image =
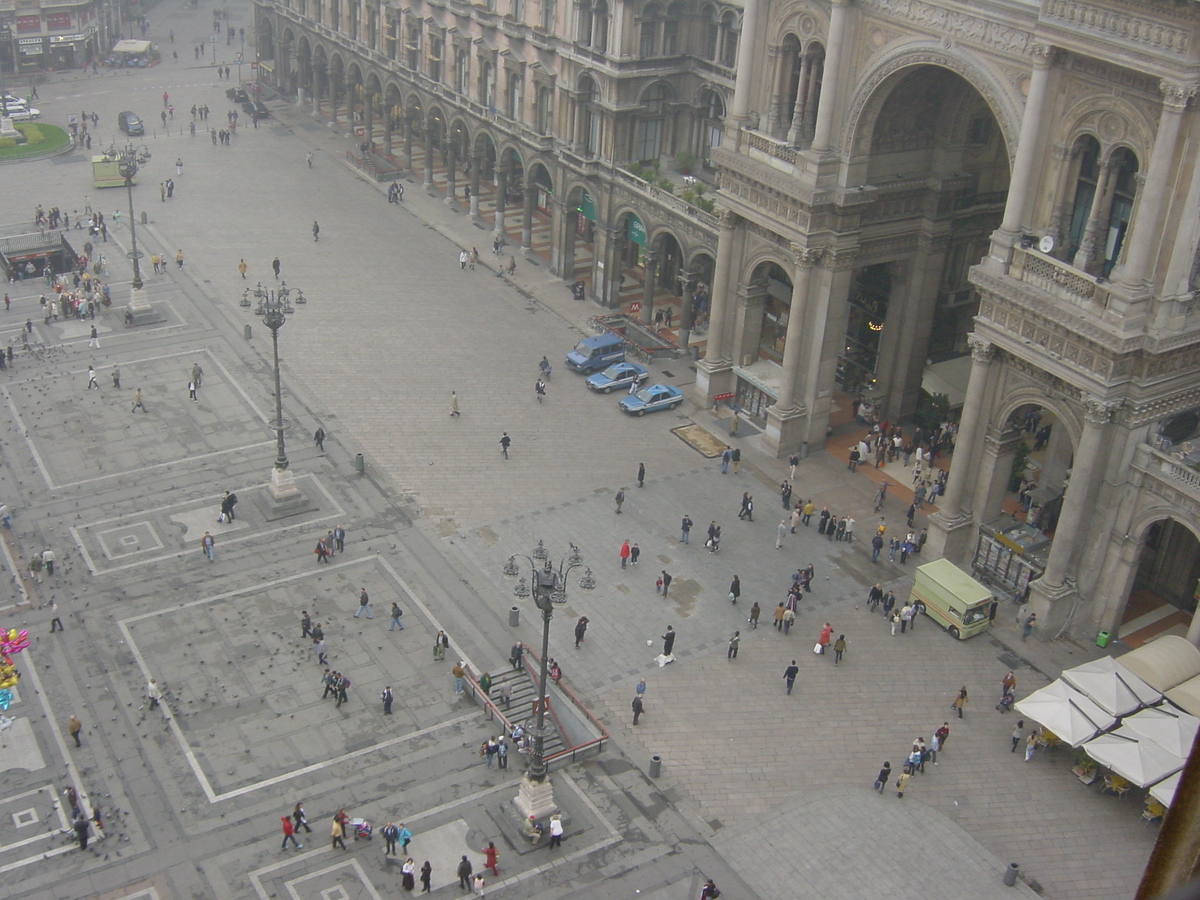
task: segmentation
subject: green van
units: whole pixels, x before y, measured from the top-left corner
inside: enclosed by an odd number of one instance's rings
[[[990,623],[990,606],[995,598],[991,590],[974,579],[948,560],[941,559],[919,566],[916,571],[916,578],[910,594],[911,602],[921,601],[926,615],[943,626],[953,637],[962,640],[985,631]]]

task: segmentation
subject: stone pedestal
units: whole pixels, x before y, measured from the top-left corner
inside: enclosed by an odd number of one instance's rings
[[[159,314],[149,302],[144,288],[131,288],[130,303],[125,307],[125,324],[130,327],[145,325],[165,321],[165,317]]]
[[[1038,619],[1030,636],[1043,641],[1050,640],[1062,629],[1070,612],[1081,599],[1076,585],[1067,580],[1061,585],[1048,585],[1043,578],[1030,584],[1027,613],[1036,613]]]
[[[273,468],[270,481],[267,487],[269,506],[265,516],[270,520],[292,516],[315,508],[301,492],[295,482],[294,475],[290,469]]]
[[[693,399],[703,407],[711,410],[714,405],[713,396],[729,392],[734,389],[734,374],[729,363],[724,361],[712,361],[704,359],[697,364],[696,381]]]
[[[777,406],[773,405],[766,410],[766,425],[763,437],[763,447],[777,458],[783,458],[795,452],[804,457],[808,457],[807,448],[801,446],[807,431],[807,412],[801,405],[784,412],[779,412]]]
[[[927,546],[930,552],[923,552],[922,556],[930,558],[944,557],[961,566],[967,566],[974,549],[975,529],[970,518],[964,516],[949,520],[939,512],[931,516],[929,521]]]
[[[26,138],[18,131],[15,128],[11,117],[4,116],[0,118],[0,137],[11,137],[18,143],[24,143]]]
[[[534,816],[540,823],[556,812],[558,808],[554,800],[552,787],[549,776],[542,782],[535,782],[527,774],[522,780],[518,793],[513,803],[524,819]]]

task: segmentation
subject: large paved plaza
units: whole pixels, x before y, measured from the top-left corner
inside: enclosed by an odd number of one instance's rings
[[[1140,800],[1098,794],[1071,775],[1072,750],[1023,758],[1008,751],[1015,718],[993,711],[1002,675],[1015,668],[1022,694],[1101,651],[1063,642],[1022,644],[1006,608],[991,635],[956,643],[927,620],[895,637],[864,600],[876,580],[905,596],[914,564],[871,563],[865,544],[828,542],[803,526],[775,549],[784,465],[762,453],[752,429],[732,439],[710,412],[690,404],[643,419],[628,417],[557,364],[545,404],[534,399],[537,360],[559,363],[597,307],[575,302],[539,259],[519,253],[515,276],[496,277],[494,259],[461,271],[459,249],[491,246],[491,234],[407,177],[401,206],[343,163],[351,137],[303,107],[272,101],[272,118],[216,146],[203,127],[225,122],[227,84],[189,58],[209,33],[211,12],[168,0],[151,13],[152,37],[173,29],[181,61],[102,77],[68,74],[38,87],[45,119],[62,123],[71,110],[100,114],[93,150],[112,141],[117,112],[131,108],[155,125],[166,89],[176,121],[144,139],[154,154],[134,191],[143,251],[187,258],[145,281],[162,322],[126,329],[116,311],[96,319],[100,349],[88,348],[90,323],[40,321],[40,280],[8,285],[13,309],[0,315],[0,344],[16,343],[28,318],[40,357],[17,350],[14,369],[0,374],[0,499],[14,507],[13,529],[3,533],[3,624],[33,635],[0,746],[0,872],[9,898],[369,898],[400,896],[400,863],[384,859],[382,838],[330,848],[330,818],[341,807],[374,823],[404,822],[414,834],[411,856],[432,862],[434,894],[458,897],[457,860],[496,840],[501,876],[488,879],[488,897],[694,898],[709,876],[732,898],[985,898],[1034,894],[999,882],[1013,860],[1054,900],[1131,897],[1157,832],[1139,822]],[[613,734],[601,755],[554,771],[555,796],[571,823],[562,849],[533,851],[508,841],[501,823],[521,772],[485,767],[475,751],[496,728],[475,704],[455,694],[449,666],[463,658],[478,672],[503,670],[513,640],[540,644],[538,613],[501,569],[542,540],[557,560],[576,543],[598,584],[555,610],[551,647],[569,686]],[[83,153],[4,168],[3,233],[31,224],[34,205],[123,211],[104,251],[117,304],[126,302],[131,276],[125,190],[93,188]],[[267,488],[275,453],[270,333],[239,302],[246,286],[276,287],[271,260],[306,299],[280,333],[288,457],[309,509],[273,519]],[[873,482],[818,453],[796,470],[795,493],[870,523]],[[870,790],[876,771],[947,720],[960,684],[973,698],[944,751],[902,798]],[[320,668],[297,623],[303,609],[324,626],[330,665],[353,677],[346,705],[321,698]],[[769,622],[795,568],[812,563],[817,577],[788,636]],[[101,809],[105,835],[81,853],[69,832],[68,786]],[[741,471],[729,475],[672,430],[688,424],[743,449]],[[302,800],[313,828],[301,850],[280,851],[280,819]],[[811,651],[823,622],[851,642],[841,666]],[[317,538],[339,525],[347,530],[346,551],[321,566],[312,551]],[[655,364],[656,378],[688,388],[695,366],[684,359]],[[24,574],[29,555],[49,545],[59,559],[39,584]],[[630,701],[638,678],[648,680],[645,718],[632,727]],[[660,669],[655,660],[668,624],[678,633],[674,662]],[[724,528],[719,554],[704,551],[702,533],[712,519]],[[625,538],[640,544],[639,566],[622,569],[617,550]],[[223,491],[239,494],[236,520],[216,522]],[[450,635],[451,659],[434,663],[430,649],[439,629]],[[213,110],[194,138],[186,131],[193,102]],[[151,677],[164,687],[164,707],[149,710],[144,688]],[[794,694],[785,695],[782,672],[793,658],[801,670]],[[585,643],[576,650],[570,629],[581,614],[591,620]],[[756,496],[754,522],[736,518],[743,491]],[[196,403],[186,389],[193,364],[205,370]],[[884,512],[898,528],[907,502],[894,496]],[[677,541],[684,513],[697,522],[692,544]],[[66,631],[50,634],[49,602],[57,602]],[[404,608],[404,631],[388,631],[391,603]],[[65,729],[72,713],[84,722],[78,749]],[[390,685],[396,714],[384,718],[378,696]],[[662,569],[674,576],[666,599],[653,586]],[[206,530],[217,539],[213,563],[199,549]],[[757,631],[745,621],[753,601],[765,608]],[[230,24],[249,27],[247,6],[236,3]],[[726,599],[732,576],[742,578],[741,603]],[[365,588],[374,618],[353,617]],[[160,201],[158,182],[174,177],[174,197]],[[86,391],[88,365],[96,366],[101,390]],[[742,632],[736,660],[725,652],[733,631]],[[310,437],[319,426],[328,434],[322,453]],[[147,411],[130,411],[138,387]]]

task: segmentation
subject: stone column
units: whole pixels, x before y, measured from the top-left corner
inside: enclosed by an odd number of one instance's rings
[[[749,115],[752,90],[758,68],[750,64],[757,36],[760,0],[744,0],[742,27],[738,44],[738,62],[731,113],[732,117],[741,124]]]
[[[392,142],[395,122],[390,108],[385,111],[382,124],[383,126],[383,151],[384,155],[390,158],[393,151],[393,146]]]
[[[816,73],[818,61],[813,50],[809,52],[812,59],[809,71],[809,76],[806,91],[806,96],[800,141],[811,141],[815,130],[815,122],[820,90]],[[820,62],[823,68],[825,58],[821,57]]]
[[[652,315],[657,275],[657,268],[659,257],[658,253],[644,250],[644,277],[642,303],[640,317],[641,324],[652,327]]]
[[[712,365],[727,364],[725,339],[728,296],[730,292],[732,259],[735,235],[736,216],[726,210],[722,215],[712,289],[709,300],[709,322],[706,352],[704,359]]]
[[[1101,218],[1109,206],[1108,198],[1113,177],[1114,164],[1110,160],[1100,167],[1091,207],[1080,245],[1072,262],[1075,267],[1086,270],[1090,265],[1095,249],[1097,233]]]
[[[445,155],[447,170],[445,201],[447,205],[454,206],[456,202],[457,183],[456,172],[456,158],[455,143],[453,138],[449,138],[445,151]]]
[[[1045,572],[1038,581],[1044,593],[1051,594],[1062,590],[1069,573],[1078,543],[1088,529],[1088,520],[1096,513],[1091,507],[1092,496],[1102,462],[1102,451],[1106,428],[1119,404],[1086,394],[1083,399],[1085,407],[1083,431],[1075,457],[1070,486],[1065,496]]]
[[[793,289],[791,297],[779,393],[774,408],[779,413],[784,414],[797,411],[796,389],[803,350],[802,336],[804,325],[810,278],[814,267],[819,263],[822,254],[820,250],[808,249],[793,245],[792,250],[795,262],[793,274]]]
[[[403,116],[403,136],[404,148],[405,170],[411,173],[413,166],[413,130],[411,116],[406,111]]]
[[[695,274],[685,270],[681,270],[679,276],[681,291],[681,305],[677,335],[677,345],[682,352],[687,352],[690,341],[690,334],[693,322],[692,295],[694,291],[693,287],[696,282]]]
[[[821,90],[817,111],[814,138],[810,149],[823,154],[831,149],[833,118],[838,99],[841,59],[844,46],[849,15],[849,0],[833,0]]]
[[[951,532],[965,529],[968,521],[962,510],[963,499],[972,480],[972,465],[979,440],[980,425],[983,419],[984,400],[990,376],[990,364],[994,355],[994,346],[972,334],[968,338],[972,354],[972,367],[957,436],[945,495],[937,499],[938,512],[930,519],[930,540],[936,554],[955,556],[957,552],[949,552]],[[953,550],[958,551],[963,548],[955,546]]]
[[[1197,218],[1194,212],[1200,208],[1200,154],[1194,154],[1190,177],[1190,189],[1181,209],[1194,211],[1189,220],[1186,214],[1177,229],[1174,244],[1164,285],[1164,294],[1168,296],[1181,296],[1190,293],[1190,279],[1194,263],[1197,244],[1198,226]]]
[[[434,163],[433,154],[433,148],[434,128],[431,122],[424,125],[424,153],[423,176],[423,185],[427,188],[433,185],[433,167]]]
[[[530,182],[526,184],[524,192],[524,205],[521,238],[522,248],[527,251],[532,250],[532,237],[537,187],[535,183]]]
[[[364,131],[365,135],[364,140],[370,145],[373,141],[374,135],[373,131],[374,127],[374,93],[368,91],[364,93]]]
[[[1034,47],[1035,57],[1030,86],[1022,121],[1004,215],[1000,228],[1001,233],[1013,237],[1021,233],[1035,174],[1041,169],[1040,141],[1044,108],[1054,55],[1052,48],[1039,44]]]
[[[1077,183],[1082,162],[1082,154],[1078,148],[1070,148],[1059,146],[1053,149],[1053,157],[1061,166],[1060,176],[1055,195],[1055,202],[1046,232],[1053,237],[1058,248],[1066,241],[1066,230],[1069,225],[1069,217],[1074,198],[1074,188]]]
[[[576,219],[577,211],[555,195],[552,199],[552,237],[550,267],[552,274],[573,282],[574,268],[574,250]]]
[[[493,227],[493,231],[496,236],[503,237],[505,230],[505,221],[507,201],[508,179],[508,170],[503,166],[498,166],[496,173],[495,188],[495,209]]]
[[[1154,251],[1162,237],[1161,228],[1167,205],[1167,188],[1174,171],[1173,163],[1184,111],[1190,98],[1196,93],[1197,85],[1183,85],[1163,80],[1159,87],[1165,96],[1159,126],[1146,172],[1146,178],[1138,206],[1137,219],[1132,223],[1130,239],[1125,248],[1125,263],[1119,279],[1121,286],[1132,292],[1142,293],[1153,276]]]
[[[479,197],[481,178],[481,172],[483,165],[483,157],[481,153],[477,151],[472,158],[472,164],[470,176],[470,214],[473,219],[479,219]]]
[[[813,54],[810,52],[803,54],[800,74],[797,87],[797,93],[793,109],[792,118],[786,139],[788,144],[794,146],[799,144],[804,135],[804,123],[806,116],[807,104],[813,65]]]
[[[769,82],[772,86],[766,125],[766,132],[774,137],[779,126],[782,113],[782,82],[783,78],[782,49],[780,45],[772,43],[767,47]]]

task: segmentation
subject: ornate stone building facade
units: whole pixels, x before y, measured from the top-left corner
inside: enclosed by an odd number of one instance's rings
[[[968,564],[1007,491],[1023,423],[1042,413],[1055,422],[1037,480],[1056,513],[1055,539],[1040,565],[1021,576],[1047,635],[1118,629],[1132,591],[1145,586],[1187,610],[1189,637],[1200,641],[1200,620],[1189,620],[1200,562],[1200,481],[1186,442],[1200,432],[1199,133],[1193,96],[1200,79],[1200,5],[1182,0],[987,0],[966,4],[928,0],[499,0],[270,0],[256,0],[258,44],[265,76],[283,93],[334,119],[353,115],[368,145],[528,249],[539,249],[564,282],[584,281],[593,300],[614,307],[636,289],[645,322],[662,291],[681,299],[686,346],[694,296],[710,298],[695,396],[705,404],[728,394],[763,428],[764,448],[779,455],[823,446],[832,416],[858,393],[871,396],[895,422],[914,411],[928,365],[960,359],[969,369],[952,478],[930,533],[934,549]],[[718,188],[716,209],[628,169],[681,154]]]

